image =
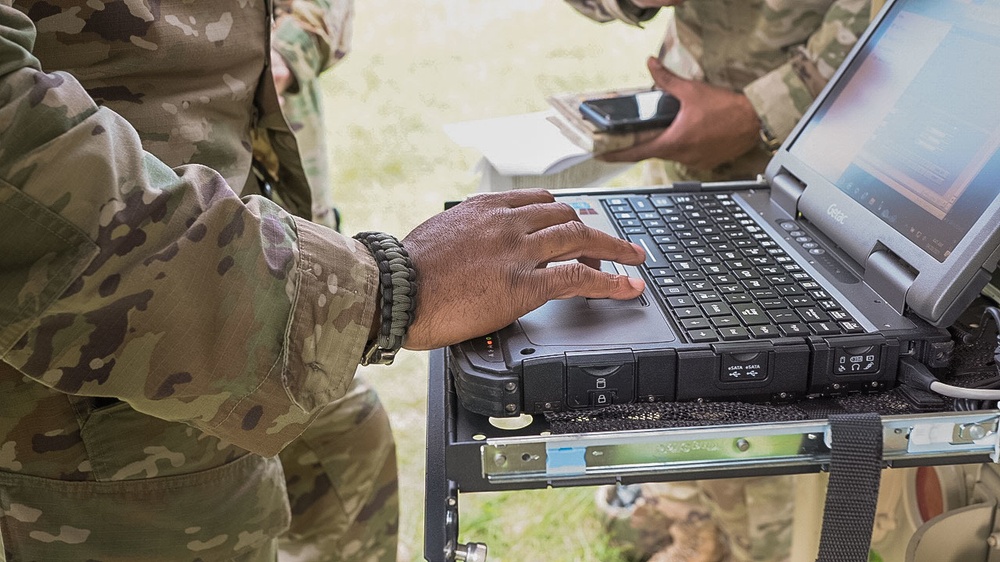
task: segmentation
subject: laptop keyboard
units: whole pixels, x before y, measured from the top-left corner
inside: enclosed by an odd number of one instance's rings
[[[665,304],[688,340],[693,343],[864,332],[859,323],[805,271],[727,194],[689,194],[610,198],[604,202],[627,239],[642,246],[648,253],[644,269],[662,296]],[[804,232],[797,232],[794,221],[781,225],[810,252],[821,253],[825,251],[810,241]]]

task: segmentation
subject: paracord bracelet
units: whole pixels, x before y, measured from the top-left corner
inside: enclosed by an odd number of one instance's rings
[[[353,236],[365,245],[373,256],[378,267],[381,298],[380,324],[377,338],[367,344],[361,360],[362,365],[378,364],[387,365],[392,363],[398,350],[402,347],[408,329],[413,320],[416,301],[416,274],[409,256],[397,238],[385,233],[368,231],[359,233]]]

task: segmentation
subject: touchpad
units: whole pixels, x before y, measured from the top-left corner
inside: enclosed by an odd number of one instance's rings
[[[580,297],[551,301],[523,317],[518,321],[522,330],[532,344],[540,346],[599,346],[673,342],[677,339],[660,309],[648,302],[648,296],[644,294],[638,298],[625,301],[617,301],[610,299],[589,299]]]

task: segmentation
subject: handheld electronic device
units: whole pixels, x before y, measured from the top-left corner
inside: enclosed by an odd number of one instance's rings
[[[680,102],[673,96],[660,90],[650,90],[628,95],[589,99],[581,102],[579,110],[582,116],[601,130],[607,132],[624,132],[667,127],[672,123],[680,108]]]

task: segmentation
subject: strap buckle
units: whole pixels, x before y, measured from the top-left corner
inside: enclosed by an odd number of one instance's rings
[[[380,346],[376,341],[371,341],[366,347],[362,355],[360,364],[363,366],[374,365],[392,365],[398,350],[394,349],[387,349]]]

